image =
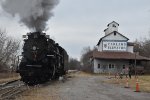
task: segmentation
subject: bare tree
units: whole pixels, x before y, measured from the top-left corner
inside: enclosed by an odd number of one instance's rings
[[[90,59],[91,55],[92,57],[92,52],[95,51],[97,51],[97,49],[95,46],[92,50],[88,45],[88,47],[84,47],[81,53],[81,57],[80,62],[81,60],[82,69],[83,71],[92,72],[93,68],[92,70],[92,67]]]
[[[148,57],[150,58],[150,51],[149,53],[150,49],[150,39],[146,39],[143,41],[136,40],[135,43],[134,48],[134,52],[139,52],[139,54],[143,56]]]
[[[89,59],[89,55],[92,51],[90,47],[88,46],[89,47],[84,47],[81,53],[81,62],[84,66],[88,63]]]
[[[10,61],[10,58],[11,60],[13,56],[14,57],[17,53],[18,48],[19,50],[19,46],[20,42],[14,39],[9,38],[6,43],[5,52],[4,51],[5,58],[3,60],[4,65],[5,64]]]
[[[4,46],[6,39],[6,32],[1,30],[0,28],[0,63],[3,58]]]
[[[6,67],[6,65],[10,64],[11,60],[16,58],[14,58],[18,52],[20,44],[20,41],[16,39],[11,38],[13,37],[8,37],[6,33],[6,31],[2,31],[0,28],[0,66],[3,67],[1,66],[5,67],[4,66]]]
[[[150,59],[150,51],[149,53],[150,49],[150,38],[148,39],[144,39],[144,41],[142,41],[136,40],[135,43],[134,48],[134,52],[139,52],[139,55],[146,56],[144,57],[149,57]],[[150,69],[149,65],[150,67],[150,62],[142,62],[142,64],[145,68],[143,69],[145,69],[145,73],[150,73]]]
[[[70,57],[68,65],[70,70],[80,70],[80,63],[77,59],[71,58]]]

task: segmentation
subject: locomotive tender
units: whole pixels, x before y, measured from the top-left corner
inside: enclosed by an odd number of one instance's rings
[[[22,57],[21,61],[17,68],[17,72],[20,73],[21,79],[21,80],[27,84],[32,85],[39,84],[47,81],[51,79],[56,79],[60,76],[65,75],[65,74],[67,70],[68,55],[66,51],[53,40],[48,37],[49,36],[44,33],[40,32],[35,32],[31,33],[27,33],[26,38],[25,40],[24,38],[24,44],[23,48]]]

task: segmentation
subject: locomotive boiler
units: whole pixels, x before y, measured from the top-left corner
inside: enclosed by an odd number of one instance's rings
[[[49,38],[45,33],[39,32],[35,32],[31,33],[27,33],[26,37],[24,40],[23,50],[22,54],[22,58],[19,65],[18,64],[17,71],[21,76],[21,80],[27,84],[32,85],[43,83],[49,80],[57,79],[60,76],[65,75],[67,69],[68,55],[64,48],[63,48],[57,43],[52,39]]]

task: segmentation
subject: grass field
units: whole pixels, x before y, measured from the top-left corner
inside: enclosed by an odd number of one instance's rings
[[[143,76],[138,76],[138,80],[139,88],[141,92],[149,92],[150,94],[150,75],[141,75]],[[111,75],[111,79],[106,80],[105,82],[110,83],[117,84],[122,86],[126,86],[127,82],[127,80],[124,76],[123,79],[116,78],[112,76]],[[136,85],[137,77],[136,79],[133,75],[131,79],[128,79],[129,86],[132,90],[133,89],[134,92],[136,89]]]

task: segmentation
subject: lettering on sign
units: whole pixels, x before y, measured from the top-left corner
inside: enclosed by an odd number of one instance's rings
[[[103,50],[106,51],[104,50],[109,51],[126,51],[127,49],[127,42],[119,42],[107,41],[103,41]]]

